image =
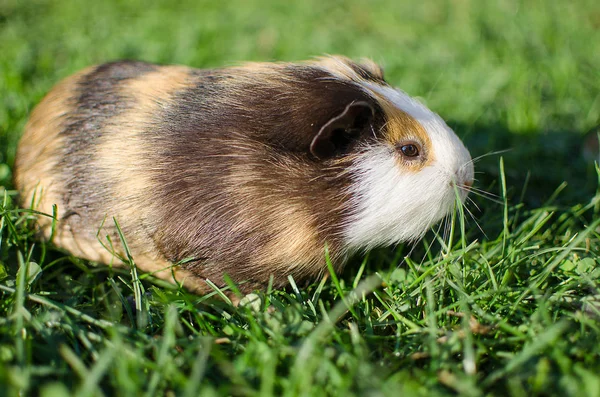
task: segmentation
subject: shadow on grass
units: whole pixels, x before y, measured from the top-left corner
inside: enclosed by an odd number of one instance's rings
[[[499,160],[503,158],[509,204],[521,202],[531,208],[539,207],[549,199],[560,185],[566,182],[567,186],[556,199],[555,204],[568,206],[589,201],[595,194],[598,183],[598,177],[594,168],[593,160],[585,159],[583,153],[585,131],[568,130],[564,131],[526,131],[514,133],[500,126],[470,125],[449,122],[450,126],[461,136],[474,157],[485,156],[476,162],[475,167],[477,181],[475,186],[498,195],[500,194],[500,173]],[[507,151],[499,154],[489,154],[499,151]]]

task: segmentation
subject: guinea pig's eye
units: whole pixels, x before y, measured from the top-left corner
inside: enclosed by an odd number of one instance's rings
[[[399,148],[403,155],[407,157],[413,158],[419,156],[420,152],[418,145],[413,143],[408,143],[404,144],[401,144]]]

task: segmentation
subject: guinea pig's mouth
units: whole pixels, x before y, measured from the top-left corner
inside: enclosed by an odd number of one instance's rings
[[[469,193],[472,187],[473,183],[473,181],[466,181],[461,184],[458,184],[459,188],[465,191],[465,192]]]
[[[458,181],[454,180],[450,182],[450,188],[455,191],[457,198],[460,198],[460,201],[464,202],[471,191],[473,184],[473,180]]]
[[[461,190],[463,191],[470,192],[471,189],[473,184],[473,181],[467,181],[461,182],[451,181],[449,184],[449,186],[453,188],[456,187]]]

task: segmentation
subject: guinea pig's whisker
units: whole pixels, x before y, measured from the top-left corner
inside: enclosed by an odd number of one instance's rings
[[[457,213],[458,209],[454,208],[453,212],[447,216],[447,224],[445,236],[445,243],[446,245],[445,254],[449,254],[452,249],[453,244],[455,240],[456,227],[456,223],[458,219]]]
[[[430,243],[426,245],[425,251],[418,264],[417,270],[420,270],[422,265],[425,261],[425,259],[431,250],[436,240],[440,241],[439,233],[442,228],[445,224],[446,217],[440,221],[437,230],[433,231],[435,238],[432,239]],[[410,257],[418,245],[415,242],[408,253],[405,257]]]
[[[445,249],[446,247],[446,250],[449,250],[449,246],[450,242],[448,240],[450,235],[451,227],[451,216],[447,214],[444,218],[443,223],[444,225],[442,239],[441,241],[444,246]]]
[[[467,206],[466,203],[463,207],[468,215],[470,216],[477,227],[482,233],[485,237],[487,240],[488,236],[487,235],[482,228],[479,223],[478,223],[476,218],[472,212]],[[479,209],[475,203],[471,200],[472,203]]]
[[[450,239],[452,231],[452,215],[448,214],[445,219],[445,224],[444,237],[443,239],[446,246],[449,250]]]
[[[495,194],[479,188],[473,186],[469,187],[464,186],[462,185],[458,185],[458,188],[463,189],[463,190],[472,192],[475,194],[477,194],[491,198],[497,199],[501,198],[499,196]]]
[[[481,210],[479,206],[476,203],[471,197],[467,196],[465,206],[468,203],[472,204],[480,213],[481,211]]]
[[[474,164],[484,158],[490,156],[504,153],[514,150],[511,148],[507,149],[497,151],[489,152],[471,159],[471,160],[467,162],[461,166],[461,169],[466,166],[470,164]]]
[[[436,239],[438,239],[441,237],[439,236],[441,229],[442,231],[445,227],[446,216],[440,220],[437,225],[438,225],[436,230],[432,230]]]
[[[474,195],[490,201],[496,204],[500,204],[500,205],[504,204],[501,200],[497,199],[497,198],[486,195],[483,193],[475,191],[471,191],[472,194]]]
[[[499,199],[500,198],[499,196],[495,194],[479,188],[473,187],[468,188],[464,187],[461,187],[469,192],[469,190],[476,194],[495,199]]]

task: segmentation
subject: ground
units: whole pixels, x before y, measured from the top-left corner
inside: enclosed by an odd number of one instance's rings
[[[15,395],[244,395],[441,395],[600,395],[600,256],[598,175],[593,155],[583,156],[584,134],[600,124],[600,3],[593,0],[563,1],[481,1],[457,0],[402,2],[398,0],[273,2],[255,0],[220,2],[198,1],[34,1],[3,0],[0,9],[0,394]],[[34,240],[30,214],[16,208],[12,174],[16,145],[30,110],[58,80],[90,64],[125,58],[208,68],[252,60],[300,60],[326,53],[372,58],[384,66],[387,81],[417,97],[442,116],[463,139],[474,157],[483,156],[476,164],[477,186],[488,198],[475,195],[468,208],[475,216],[457,214],[451,234],[430,234],[417,245],[383,249],[355,258],[347,271],[305,288],[292,287],[259,294],[260,303],[236,308],[214,297],[198,297],[133,272],[87,263]]]

